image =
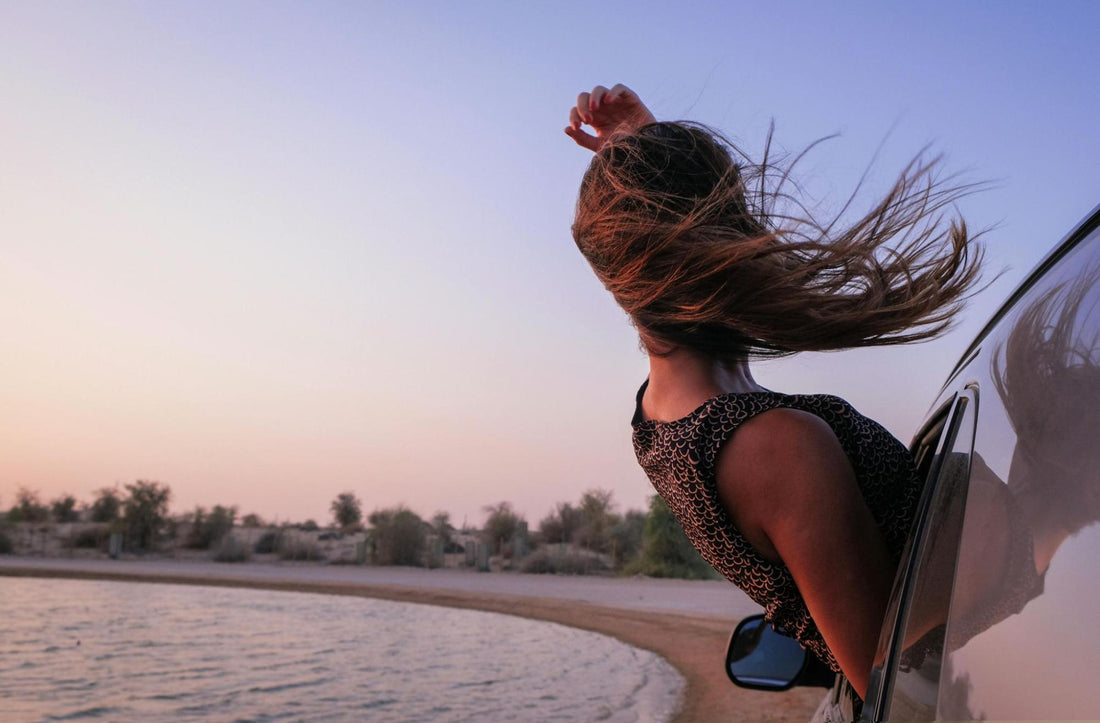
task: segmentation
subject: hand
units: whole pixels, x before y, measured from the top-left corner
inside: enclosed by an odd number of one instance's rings
[[[570,125],[564,130],[577,144],[594,152],[598,151],[610,135],[618,131],[630,132],[642,126],[656,121],[654,116],[633,91],[621,84],[617,84],[609,90],[602,86],[597,86],[590,92],[580,92],[576,106],[570,109]],[[581,129],[582,124],[588,124],[595,132],[595,136]]]

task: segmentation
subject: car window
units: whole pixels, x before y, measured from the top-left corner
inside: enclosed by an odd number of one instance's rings
[[[1095,719],[1100,708],[1100,688],[1092,678],[1100,665],[1100,617],[1095,614],[1100,585],[1096,562],[1100,557],[1100,382],[1100,233],[1095,231],[1029,289],[984,344],[979,373],[982,396],[972,474],[958,556],[958,569],[951,603],[936,717],[943,720]]]
[[[961,529],[973,446],[977,398],[973,390],[966,390],[957,400],[941,449],[931,470],[930,497],[918,523],[922,527],[914,540],[916,548],[899,624],[895,630],[892,649],[888,663],[889,696],[878,717],[895,721],[930,720],[935,714],[943,655],[947,615],[951,598],[958,541]]]
[[[956,396],[952,395],[931,415],[929,420],[915,438],[910,448],[917,470],[918,477],[923,483],[923,489],[909,537],[900,557],[900,564],[888,602],[869,680],[867,695],[861,720],[871,721],[875,719],[874,713],[886,707],[884,692],[888,687],[886,678],[895,671],[886,669],[885,662],[894,645],[895,623],[902,618],[903,604],[908,602],[910,588],[910,571],[915,565],[913,549],[919,538],[919,533],[934,487],[935,472],[942,457],[946,437],[953,436],[954,432],[947,432],[948,422],[955,419]],[[957,422],[952,421],[952,430]]]

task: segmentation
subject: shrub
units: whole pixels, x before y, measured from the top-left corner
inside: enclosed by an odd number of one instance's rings
[[[126,531],[131,546],[143,550],[150,550],[155,546],[165,526],[168,502],[171,496],[170,487],[156,482],[139,480],[132,484],[126,485],[128,495],[123,504]]]
[[[651,500],[649,514],[646,520],[641,555],[623,569],[624,574],[638,574],[654,577],[696,579],[716,579],[720,577],[699,555],[685,535],[682,528],[660,496],[654,496]]]
[[[13,541],[3,529],[0,529],[0,554],[12,554],[14,549]]]
[[[316,521],[312,519],[309,519],[299,525],[298,527],[300,530],[309,532],[316,531],[320,528]]]
[[[122,502],[118,489],[110,488],[102,488],[96,492],[97,497],[93,502],[90,509],[90,517],[93,522],[107,523],[113,522],[119,518]]]
[[[247,546],[231,534],[222,538],[212,556],[213,561],[232,563],[249,561],[251,554]]]
[[[554,511],[541,520],[539,527],[539,539],[545,543],[574,543],[586,549],[601,553],[613,553],[616,560],[626,559],[634,556],[640,546],[641,530],[646,515],[632,510],[621,517],[614,512],[613,494],[610,490],[590,489],[583,493],[577,507],[564,502],[557,505]]]
[[[241,526],[251,528],[262,527],[264,523],[263,519],[258,515],[254,513],[246,514],[242,519]]]
[[[455,529],[450,522],[450,517],[448,513],[444,511],[438,511],[432,516],[431,525],[437,537],[441,540],[445,552],[454,545],[453,536]]]
[[[645,513],[637,510],[629,510],[620,517],[616,519],[609,532],[616,565],[621,567],[625,563],[630,562],[639,554],[643,544],[645,526],[647,517]]]
[[[580,524],[574,533],[573,541],[588,549],[606,553],[610,548],[609,530],[614,523],[612,494],[610,490],[592,489],[583,493],[578,509]]]
[[[590,574],[605,574],[610,572],[610,567],[601,556],[580,553],[574,549],[563,550],[557,545],[544,545],[523,559],[521,566],[521,571],[526,573],[541,574],[569,574],[573,575]]]
[[[372,526],[370,537],[375,553],[375,561],[381,565],[395,565],[422,566],[427,540],[427,524],[412,511],[403,506],[372,512],[368,520]]]
[[[513,509],[509,502],[501,502],[495,505],[486,505],[483,509],[488,514],[483,531],[483,538],[494,554],[504,554],[515,536],[522,518]]]
[[[38,493],[25,488],[19,488],[16,497],[16,503],[11,509],[7,518],[9,522],[19,522],[34,523],[47,521],[49,516],[49,509],[39,501]]]
[[[85,549],[95,549],[104,545],[106,538],[106,530],[102,527],[97,527],[93,528],[85,528],[76,533],[71,544],[74,548]]]
[[[217,505],[208,514],[202,507],[196,507],[192,520],[192,524],[186,545],[192,549],[209,549],[214,546],[230,533],[234,525],[237,508]]]
[[[65,494],[52,501],[50,505],[51,514],[55,522],[62,523],[75,522],[78,518],[78,514],[76,510],[76,498],[70,494]]]
[[[580,512],[569,503],[563,502],[557,504],[556,508],[539,523],[539,533],[542,543],[563,543],[572,541],[575,531],[581,525]]]
[[[279,546],[279,556],[281,560],[296,561],[322,561],[326,559],[322,550],[315,544],[311,541],[307,541],[296,538],[285,538]]]
[[[278,551],[282,535],[279,531],[266,531],[256,541],[253,548],[254,553],[259,554],[272,554]]]
[[[362,517],[360,500],[351,492],[345,492],[339,494],[332,502],[330,508],[333,514],[333,518],[336,524],[340,527],[346,529],[356,525],[361,521]]]

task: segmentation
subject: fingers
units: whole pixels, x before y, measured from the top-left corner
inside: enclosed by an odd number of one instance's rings
[[[601,85],[596,85],[591,92],[583,92],[579,94],[576,107],[581,118],[584,123],[591,123],[593,119],[593,114],[599,110],[604,101],[604,99],[609,90],[605,87]]]
[[[565,133],[571,137],[577,144],[594,152],[598,151],[602,144],[602,140],[576,127],[570,126],[565,128]]]
[[[613,86],[603,97],[603,103],[611,103],[620,100],[630,100],[635,94],[627,87],[621,83]]]
[[[609,89],[601,85],[597,85],[590,94],[589,101],[589,105],[588,109],[593,113],[599,110],[603,100]]]
[[[587,123],[591,123],[592,118],[591,114],[590,99],[590,93],[586,92],[582,92],[578,96],[576,108],[583,122]]]
[[[578,98],[578,105],[571,108],[569,115],[569,126],[565,128],[565,132],[579,145],[595,152],[599,147],[601,142],[598,138],[582,130],[582,124],[591,121],[591,115],[587,115],[587,106],[590,94],[582,93]],[[582,115],[582,107],[584,110]]]
[[[581,124],[592,124],[596,113],[604,106],[620,101],[627,101],[636,99],[635,94],[623,84],[617,84],[610,89],[600,85],[595,86],[591,92],[583,92],[578,95],[576,107],[571,110],[570,117],[570,124],[577,128]]]
[[[576,105],[569,111],[569,126],[564,130],[577,144],[595,152],[602,146],[606,136],[618,127],[629,128],[642,124],[646,121],[635,122],[632,116],[633,104],[637,104],[643,113],[652,121],[652,114],[642,105],[637,95],[623,84],[617,84],[610,88],[600,85],[595,86],[590,92],[583,92],[578,95]],[[582,128],[583,124],[595,128],[596,134],[590,134]],[[609,107],[622,103],[620,107]]]

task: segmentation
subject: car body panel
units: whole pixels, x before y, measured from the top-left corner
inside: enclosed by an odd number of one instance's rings
[[[894,588],[862,720],[1011,720],[1100,718],[1100,687],[1091,683],[1092,670],[1100,669],[1100,619],[1092,613],[1100,591],[1096,561],[1100,555],[1100,444],[1100,206],[1049,255],[1008,300],[963,355],[932,407],[926,429],[942,428],[919,515]],[[915,443],[915,451],[930,443],[924,430]]]

